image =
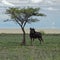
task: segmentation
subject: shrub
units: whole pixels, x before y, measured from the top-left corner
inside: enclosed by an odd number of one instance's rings
[[[47,34],[43,31],[40,31],[40,33],[44,34],[42,35]]]

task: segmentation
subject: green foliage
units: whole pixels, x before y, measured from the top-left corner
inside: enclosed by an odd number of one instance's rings
[[[21,10],[20,8],[10,8],[6,10],[6,13],[11,15],[10,15],[12,19],[15,19],[13,21],[16,21],[17,23],[19,22],[19,24],[23,25],[23,22],[25,24],[24,22],[26,22],[27,23],[28,22],[28,23],[39,21],[38,19],[35,18],[35,19],[32,18],[32,16],[45,16],[45,14],[42,13],[39,13],[40,10],[40,8],[30,8],[28,7],[28,8],[22,8]],[[16,21],[16,20],[18,20]],[[17,21],[19,21],[17,22]],[[23,17],[23,18],[22,18]],[[30,17],[31,17],[31,18]]]

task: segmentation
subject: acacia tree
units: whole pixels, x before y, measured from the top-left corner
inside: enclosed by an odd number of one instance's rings
[[[11,17],[11,21],[14,21],[18,24],[19,24],[19,25],[21,28],[23,32],[23,39],[22,44],[25,45],[26,44],[25,33],[25,29],[24,28],[27,23],[29,23],[39,21],[38,19],[32,17],[35,16],[46,16],[42,13],[39,13],[40,9],[41,8],[21,8],[23,9],[15,8],[10,8],[6,10],[6,13],[10,15]],[[7,20],[5,20],[5,22],[8,21],[10,21],[9,19]]]

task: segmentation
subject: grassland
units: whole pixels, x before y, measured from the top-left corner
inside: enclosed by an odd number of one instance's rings
[[[49,35],[43,35],[44,43],[45,44],[39,44],[39,42],[40,41],[36,40],[33,42],[33,46],[31,46],[31,43],[29,42],[31,42],[29,37],[30,36],[26,35],[26,46],[21,46],[20,44],[22,40],[22,35],[20,34],[0,34],[0,60],[60,60],[60,35],[59,34],[55,35],[52,34],[52,35],[47,34]]]

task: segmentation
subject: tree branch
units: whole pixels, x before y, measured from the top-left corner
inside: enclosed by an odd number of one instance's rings
[[[24,28],[28,20],[28,17],[26,15],[25,19],[26,17],[25,22],[23,26]]]
[[[15,19],[16,21],[19,25],[19,26],[23,27],[22,26],[18,21],[19,20]]]

